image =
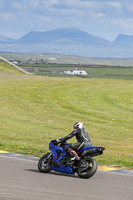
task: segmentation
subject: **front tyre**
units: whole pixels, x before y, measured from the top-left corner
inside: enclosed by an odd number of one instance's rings
[[[38,169],[40,172],[47,173],[51,171],[52,170],[52,166],[53,158],[51,153],[47,153],[47,154],[42,156],[39,161],[38,164]]]
[[[97,169],[97,164],[96,160],[92,159],[94,158],[88,157],[90,158],[86,158],[82,160],[81,161],[79,164],[77,171],[78,176],[81,178],[86,178],[86,179],[91,177],[96,173]]]

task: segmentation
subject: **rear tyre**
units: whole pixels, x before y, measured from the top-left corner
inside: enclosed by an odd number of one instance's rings
[[[52,170],[52,166],[53,158],[51,153],[49,153],[47,154],[42,156],[39,161],[38,164],[38,169],[40,172],[47,173],[51,171]]]
[[[82,160],[81,161],[79,164],[79,166],[77,170],[77,173],[80,178],[86,178],[86,179],[91,177],[96,173],[97,169],[97,163],[93,158],[89,157],[90,158],[86,158]]]

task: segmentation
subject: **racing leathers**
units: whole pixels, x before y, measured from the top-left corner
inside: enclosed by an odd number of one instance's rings
[[[79,129],[81,128],[77,128],[77,129],[73,131],[65,137],[63,138],[61,142],[64,143],[65,141],[70,139],[75,136],[77,140],[77,143],[76,143],[69,145],[66,146],[68,154],[69,152],[71,156],[71,157],[78,159],[79,159],[78,155],[77,155],[76,151],[83,149],[85,147],[92,146],[92,144],[88,133],[86,129],[85,128]]]

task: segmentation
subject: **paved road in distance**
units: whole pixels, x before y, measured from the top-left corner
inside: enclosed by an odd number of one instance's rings
[[[97,171],[97,172],[92,178],[88,179],[83,179],[77,178],[79,177],[75,175],[71,175],[60,173],[52,172],[45,174],[38,172],[37,167],[37,162],[35,161],[12,158],[8,157],[0,156],[0,200],[54,200],[80,200],[84,199],[99,200],[133,200],[133,176],[121,174],[112,173],[104,172]]]

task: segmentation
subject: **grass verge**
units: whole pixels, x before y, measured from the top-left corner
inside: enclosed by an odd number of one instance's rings
[[[14,68],[6,63],[4,63],[4,62],[0,60],[0,74],[4,74],[15,75],[23,75],[23,73]]]
[[[124,80],[100,79],[84,79],[70,78],[40,77],[35,76],[31,77],[0,77],[0,128],[0,149],[25,154],[30,154],[36,156],[40,156],[48,151],[48,145],[50,140],[62,137],[71,132],[72,130],[73,123],[77,121],[82,121],[85,127],[88,131],[93,144],[99,146],[104,146],[106,149],[103,155],[98,157],[95,157],[99,164],[109,165],[112,164],[116,166],[125,167],[130,169],[133,168],[133,132],[132,134],[133,126],[133,121],[132,117],[133,109],[133,82]],[[75,142],[75,138],[69,141],[71,142]]]

